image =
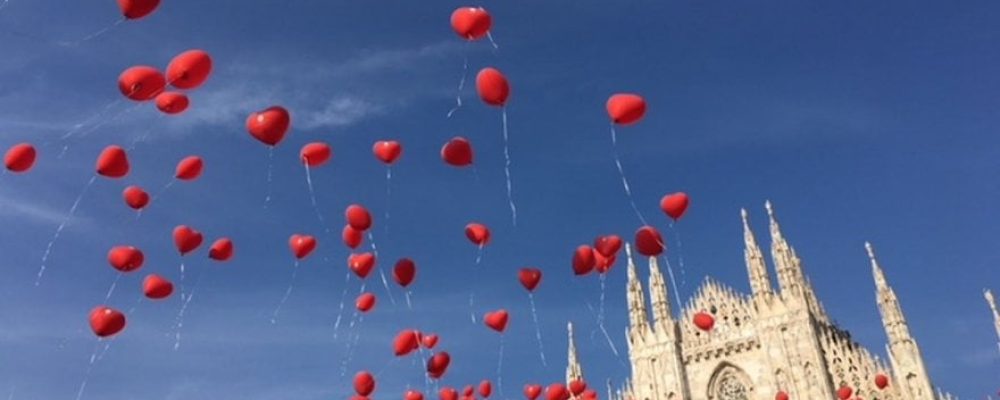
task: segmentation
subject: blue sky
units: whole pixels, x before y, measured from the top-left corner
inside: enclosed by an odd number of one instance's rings
[[[2,271],[0,297],[0,394],[19,399],[71,398],[84,378],[96,342],[86,325],[86,312],[101,302],[116,273],[104,261],[113,244],[135,244],[147,253],[144,270],[122,278],[108,304],[127,310],[138,301],[140,279],[149,271],[177,279],[178,258],[169,236],[174,225],[190,224],[212,238],[230,235],[238,248],[233,263],[211,264],[201,252],[187,259],[187,285],[202,279],[186,316],[182,346],[174,352],[173,325],[180,298],[161,303],[139,302],[126,330],[91,371],[84,399],[323,399],[348,396],[354,370],[381,371],[376,397],[399,396],[407,386],[424,388],[419,359],[391,360],[389,341],[401,327],[438,333],[454,361],[443,384],[458,386],[496,378],[499,336],[468,319],[467,294],[474,290],[478,312],[507,307],[513,318],[505,340],[504,395],[513,399],[525,382],[549,383],[563,379],[566,321],[575,322],[584,371],[593,383],[620,382],[629,372],[609,350],[587,305],[597,306],[601,288],[596,278],[573,278],[568,265],[573,248],[607,232],[630,237],[639,224],[627,202],[612,160],[604,102],[610,93],[629,90],[645,95],[651,109],[642,124],[619,130],[619,150],[641,212],[663,230],[668,223],[656,206],[661,195],[680,190],[690,193],[694,204],[680,225],[686,269],[679,289],[685,299],[707,275],[747,292],[738,209],[747,207],[759,237],[766,240],[764,199],[771,199],[826,308],[861,343],[882,355],[884,339],[862,242],[872,241],[922,348],[935,384],[963,397],[978,398],[996,391],[997,343],[981,290],[998,282],[997,169],[998,40],[1000,5],[989,1],[774,2],[550,1],[481,2],[493,13],[497,52],[484,41],[466,45],[451,32],[447,17],[460,2],[235,1],[166,0],[157,13],[89,41],[72,43],[118,19],[115,3],[10,0],[0,11],[0,144],[30,141],[40,145],[40,162],[29,175],[0,177]],[[343,377],[347,329],[335,340],[332,331],[344,285],[346,251],[338,239],[343,207],[359,201],[374,211],[381,269],[406,255],[419,267],[412,308],[390,304],[376,278],[367,283],[381,302],[354,332],[362,332]],[[116,76],[131,64],[165,66],[172,56],[191,47],[211,51],[217,68],[207,85],[191,94],[192,109],[181,117],[164,118],[152,107],[119,101]],[[511,226],[505,196],[499,110],[482,105],[467,85],[465,106],[448,120],[465,54],[473,71],[490,64],[504,71],[514,86],[508,110],[518,226]],[[97,180],[55,247],[40,287],[33,285],[45,245],[92,173],[93,159],[106,144],[128,144],[147,135],[131,154],[134,172],[122,181]],[[293,131],[274,153],[273,203],[265,210],[267,150],[247,135],[242,124],[249,111],[282,103],[293,112]],[[154,194],[171,179],[175,162],[192,153],[206,158],[204,178],[171,187],[138,220],[120,201],[125,184],[141,184]],[[297,152],[304,143],[325,140],[335,148],[332,162],[313,172],[317,199],[334,234],[325,234],[312,209]],[[321,241],[316,254],[302,263],[295,288],[276,325],[268,320],[292,277],[287,238],[292,233],[313,233]],[[527,298],[515,277],[522,266],[539,266],[546,274],[536,296],[549,366],[540,365]],[[624,350],[624,264],[620,262],[607,278],[607,325],[619,349]],[[476,171],[447,168],[438,159],[439,146],[456,134],[469,137],[477,151]],[[389,138],[403,141],[405,154],[393,170],[390,220],[386,220],[385,168],[370,155],[372,142]],[[490,225],[495,236],[480,267],[461,228],[473,219]],[[81,122],[85,126],[67,142],[57,139]],[[349,307],[360,283],[349,282]]]

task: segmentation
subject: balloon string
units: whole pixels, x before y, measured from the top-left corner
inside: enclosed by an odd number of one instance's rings
[[[78,40],[73,42],[67,41],[60,41],[56,42],[57,45],[64,46],[77,46],[85,42],[96,38],[103,35],[108,32],[117,27],[126,21],[126,17],[123,17],[111,25],[107,26],[88,35]]]
[[[474,307],[474,291],[470,290],[469,297],[469,303],[470,319],[473,324],[476,324],[476,319]]]
[[[612,352],[621,365],[625,365],[623,361],[621,360],[619,352],[616,346],[610,336],[606,328],[603,324],[599,324],[599,328],[606,340]],[[585,303],[592,314],[597,315],[596,311],[593,306],[589,301],[585,301]]]
[[[679,308],[683,306],[681,300],[671,264],[669,258],[665,255],[662,257],[665,261],[673,290],[674,297],[677,302],[677,307]]]
[[[414,309],[413,308],[411,300],[411,291],[407,290],[404,294],[408,309],[410,310]]]
[[[355,309],[352,313],[352,315],[348,328],[350,330],[348,333],[348,338],[345,349],[346,357],[343,359],[341,367],[341,376],[346,375],[347,367],[353,358],[354,350],[360,338],[360,331],[354,330],[356,323],[359,319],[359,310]],[[365,292],[366,287],[366,283],[363,279],[359,291],[359,296]]]
[[[107,352],[107,351],[110,346],[111,340],[110,338],[107,342],[103,351],[99,356],[98,352],[102,341],[96,341],[95,345],[89,360],[88,366],[84,375],[84,377],[79,388],[75,400],[80,400],[81,399],[95,365],[96,362],[103,358],[103,354]],[[13,396],[13,390],[10,397],[11,399]]]
[[[503,397],[503,389],[502,372],[504,349],[504,337],[505,335],[501,333],[498,353],[497,376],[497,383],[498,391],[501,397]]]
[[[272,195],[273,164],[274,147],[269,145],[268,149],[267,182],[267,189],[265,200],[264,208],[267,209],[270,203]]]
[[[296,280],[299,268],[299,263],[297,259],[294,263],[292,275],[291,280],[281,300],[273,312],[271,320],[271,324],[276,324],[279,314],[282,308],[287,301],[291,294],[293,290]]]
[[[487,36],[494,50],[498,50],[499,48],[490,30],[487,33]]]
[[[621,177],[623,186],[632,207],[637,216],[643,225],[649,225],[639,210],[634,200],[629,183],[624,172],[617,147],[617,134],[613,124],[611,127],[611,134],[614,158],[617,168]]]
[[[81,136],[85,136],[110,123],[119,119],[125,115],[130,113],[145,105],[142,103],[138,103],[98,122],[83,131],[78,130],[86,126],[86,122],[95,121],[98,119],[104,114],[103,112],[97,115],[97,117],[86,120],[84,123],[78,124],[71,130],[62,136],[59,140],[65,140],[77,133]],[[62,159],[69,149],[70,145],[66,142],[57,158]],[[109,104],[110,105],[104,110],[106,111],[112,106],[122,101],[122,99],[119,99]]]
[[[462,73],[458,87],[456,98],[456,106],[449,111],[446,118],[450,118],[458,109],[462,107],[462,92],[464,88],[467,77],[469,64],[468,55],[467,48],[468,50],[468,43],[467,41],[464,53],[464,59]]]
[[[505,168],[507,198],[512,218],[512,223],[516,228],[517,222],[517,210],[512,195],[511,161],[511,158],[509,152],[509,144],[507,115],[506,106],[502,110],[502,127],[504,146]]]
[[[39,286],[43,275],[46,269],[46,264],[50,255],[54,245],[59,238],[62,232],[65,228],[76,212],[78,207],[88,190],[94,183],[96,181],[97,175],[93,175],[75,200],[66,216],[57,228],[52,238],[49,242],[43,255],[41,261],[41,265],[35,281],[35,286]]]
[[[681,238],[681,234],[680,230],[676,228],[674,222],[670,222],[670,229],[674,232],[677,242],[677,247],[678,261],[682,278],[681,279],[682,282],[681,287],[686,287],[686,270],[684,260],[683,247],[683,243]]]
[[[123,274],[122,272],[118,272],[109,289],[104,300],[104,303],[107,303],[111,297],[119,281]]]
[[[314,189],[314,186],[311,177],[311,169],[307,163],[303,163],[309,193],[312,206],[317,217],[318,221],[326,233],[329,234],[331,233],[329,228],[318,206]]]
[[[197,288],[199,285],[203,276],[200,273],[190,293],[188,293],[186,299],[183,294],[181,294],[182,306],[178,314],[177,318],[174,349],[175,351],[179,349],[181,344],[181,340],[184,318],[187,308],[188,310],[189,305],[192,300]]]
[[[391,166],[386,166],[386,198],[385,205],[386,203],[385,216],[385,226],[384,231],[388,241],[390,231],[389,228],[390,217],[391,203],[391,183],[392,173]]]
[[[339,327],[341,323],[345,306],[346,296],[348,289],[347,284],[349,283],[351,274],[350,269],[345,275],[345,284],[340,301],[338,314],[334,324],[334,339],[336,340],[338,336],[339,331]]]
[[[154,195],[150,201],[150,203],[154,202],[157,200],[164,194],[178,181],[175,177],[174,179],[172,179],[159,190],[157,194]]]
[[[379,273],[385,290],[389,298],[392,305],[395,306],[396,302],[388,284],[383,268],[379,268]],[[368,233],[368,237],[371,247],[376,259],[379,258],[377,246],[374,237],[370,231]]]
[[[535,327],[536,339],[538,343],[539,351],[540,358],[543,365],[547,367],[547,363],[545,354],[543,346],[543,341],[539,323],[538,318],[536,306],[533,297],[533,293],[529,291],[528,295],[533,319]]]
[[[604,273],[601,273],[599,276],[600,285],[601,289],[600,296],[598,314],[598,324],[603,325],[605,318],[605,309],[606,287],[606,277]]]

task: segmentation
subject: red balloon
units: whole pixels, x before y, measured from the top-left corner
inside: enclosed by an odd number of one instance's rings
[[[300,152],[300,160],[306,165],[310,167],[317,167],[323,165],[331,158],[332,154],[331,148],[328,144],[320,142],[315,142],[305,145]]]
[[[474,387],[471,385],[467,385],[463,390],[463,396],[466,397],[470,397],[474,398]]]
[[[401,156],[402,148],[401,144],[397,141],[389,140],[391,141],[377,141],[373,146],[373,152],[376,158],[382,162],[391,165]]]
[[[356,204],[352,204],[345,210],[345,217],[349,225],[355,229],[362,231],[368,230],[372,225],[372,218],[367,209],[360,205]]]
[[[597,392],[591,389],[586,389],[588,390],[583,391],[582,396],[581,396],[583,400],[598,400],[598,397]]]
[[[789,400],[789,396],[786,392],[782,391],[780,391],[776,394],[775,399],[776,400]]]
[[[542,386],[537,384],[525,384],[523,391],[524,395],[527,400],[536,400],[542,391]]]
[[[248,131],[253,137],[269,146],[275,146],[284,138],[291,124],[291,118],[289,113],[285,108],[278,106],[273,106],[262,111],[251,113],[246,122],[246,127]]]
[[[143,292],[146,297],[155,300],[168,298],[172,294],[174,287],[170,281],[156,274],[150,274],[143,280]]]
[[[393,269],[393,278],[399,285],[405,288],[413,282],[416,274],[416,265],[410,258],[403,258],[398,260]]]
[[[660,206],[663,212],[675,221],[680,219],[686,211],[689,205],[689,199],[688,195],[682,192],[675,193],[666,195],[661,199]]]
[[[568,400],[570,397],[570,393],[563,384],[558,383],[554,383],[547,387],[546,392],[547,400]]]
[[[853,395],[853,391],[850,387],[844,386],[840,388],[839,388],[837,394],[838,392],[838,398],[842,400],[846,400],[851,397],[852,393]]]
[[[428,360],[427,367],[428,374],[431,378],[438,379],[442,377],[447,370],[450,363],[450,355],[446,352],[440,352],[435,354]]]
[[[195,49],[186,51],[176,56],[169,64],[166,71],[166,77],[169,83],[173,86],[180,89],[194,89],[203,84],[208,78],[212,70],[212,60],[209,54],[202,50]]]
[[[353,383],[354,384],[354,388],[357,394],[363,396],[369,396],[375,389],[376,384],[373,375],[366,371],[360,371],[355,375]]]
[[[458,392],[454,388],[448,387],[444,387],[439,392],[439,400],[458,400]]]
[[[470,223],[465,228],[465,235],[471,242],[481,247],[489,243],[491,236],[490,230],[485,225],[478,223]]]
[[[665,249],[665,244],[659,232],[654,228],[650,226],[644,226],[637,230],[635,237],[636,248],[640,254],[647,256],[657,256],[663,253]]]
[[[693,317],[693,322],[695,326],[704,331],[710,331],[714,327],[715,321],[713,316],[703,311],[696,313]]]
[[[883,389],[889,385],[889,378],[885,375],[880,373],[876,375],[875,379],[875,383],[878,389]]]
[[[140,19],[152,13],[160,5],[160,0],[118,0],[118,5],[124,17],[128,19]]]
[[[344,228],[342,232],[342,238],[345,245],[352,249],[356,249],[362,243],[363,239],[363,231],[358,230],[354,228],[348,224]]]
[[[463,167],[472,164],[474,156],[470,142],[466,139],[461,137],[454,137],[443,146],[441,152],[442,159],[448,164],[457,167]]]
[[[140,249],[132,246],[116,246],[111,248],[108,254],[108,260],[110,265],[117,270],[123,272],[129,272],[137,270],[142,267],[144,260],[144,255]]]
[[[135,101],[146,101],[151,100],[164,91],[166,83],[164,76],[155,68],[147,66],[135,66],[127,69],[119,76],[118,84],[120,92],[126,97]]]
[[[138,186],[128,186],[123,192],[123,197],[126,204],[131,208],[136,210],[140,210],[147,206],[150,200],[150,195]]]
[[[483,7],[462,7],[455,10],[451,16],[451,24],[454,31],[461,37],[470,41],[480,39],[488,34],[492,24],[492,20],[490,15]]]
[[[375,265],[376,259],[372,253],[365,252],[367,253],[355,254],[351,254],[348,258],[348,266],[356,275],[362,279],[365,279],[371,272]]]
[[[175,115],[180,114],[187,110],[190,104],[190,100],[186,94],[178,92],[163,92],[156,96],[155,101],[157,109],[166,114],[171,115]]]
[[[177,166],[175,172],[175,178],[185,181],[192,181],[197,179],[202,173],[204,165],[202,158],[195,156],[188,156],[180,161]]]
[[[126,325],[126,319],[124,314],[117,310],[106,306],[98,306],[91,311],[89,317],[90,326],[95,335],[102,338],[110,337],[118,333],[124,329]]]
[[[623,241],[618,235],[607,235],[596,238],[594,244],[594,249],[605,257],[611,257],[615,256],[622,246]]]
[[[579,379],[575,379],[569,383],[569,390],[573,396],[579,396],[586,390],[587,386],[583,380]]]
[[[504,75],[498,70],[492,67],[488,67],[481,70],[478,74],[476,80],[476,85],[477,91],[482,101],[489,105],[498,106],[505,106],[510,93],[510,87],[508,82]]]
[[[423,400],[424,398],[423,394],[421,392],[414,390],[410,389],[412,390],[407,390],[404,395],[404,400]]]
[[[295,258],[300,260],[311,254],[315,249],[317,245],[317,241],[314,237],[309,235],[294,234],[290,236],[289,243],[290,248]]]
[[[174,241],[177,248],[181,255],[184,255],[194,250],[199,247],[203,240],[203,235],[199,232],[187,226],[181,225],[175,228],[173,232]]]
[[[356,395],[354,395],[350,397],[349,400],[370,400],[368,397],[364,396]]]
[[[112,145],[105,148],[98,157],[96,165],[96,172],[100,175],[110,178],[121,178],[127,175],[130,169],[128,158],[125,150],[119,146]]]
[[[586,245],[581,245],[575,250],[572,261],[573,270],[575,275],[580,276],[590,273],[595,268],[596,260],[594,257],[594,249]]]
[[[616,255],[612,255],[611,257],[606,257],[598,251],[596,249],[593,254],[594,255],[595,263],[594,269],[600,274],[605,274],[609,271],[616,261]]]
[[[366,313],[373,309],[376,303],[376,297],[374,294],[366,292],[358,296],[356,300],[356,307],[360,312]]]
[[[31,169],[35,162],[37,153],[35,148],[31,144],[25,143],[21,143],[10,148],[6,153],[4,159],[5,165],[8,170],[12,172],[19,173],[25,172]]]
[[[481,397],[485,399],[489,397],[492,393],[492,386],[489,380],[482,380],[478,387],[478,392]]]
[[[503,333],[507,327],[509,316],[508,311],[501,309],[496,311],[485,313],[483,320],[486,326],[498,332]]]
[[[542,278],[542,270],[535,268],[523,268],[519,271],[518,276],[519,280],[526,290],[532,292],[536,289]]]
[[[399,332],[395,338],[393,343],[394,355],[398,357],[407,355],[413,351],[418,350],[420,345],[420,332],[415,330],[404,330]]]
[[[630,125],[636,123],[643,118],[646,111],[646,102],[641,96],[629,93],[619,93],[611,96],[608,100],[606,106],[608,114],[613,123],[621,125]]]
[[[425,348],[430,349],[435,347],[439,340],[438,335],[434,334],[430,334],[428,335],[423,335],[421,342]]]
[[[234,245],[231,239],[227,238],[219,238],[211,246],[209,250],[209,258],[217,261],[224,262],[229,260],[233,257],[234,249]]]

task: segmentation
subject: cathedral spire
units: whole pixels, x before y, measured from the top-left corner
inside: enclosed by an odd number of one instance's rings
[[[748,214],[745,209],[741,209],[741,214],[743,223],[745,244],[745,260],[748,272],[751,287],[754,297],[759,297],[772,294],[772,288],[765,261],[761,250],[749,225]]]
[[[627,299],[629,311],[630,325],[630,338],[634,338],[638,335],[644,335],[649,329],[648,315],[642,285],[638,279],[636,269],[632,255],[630,243],[626,243],[627,269]]]
[[[910,335],[907,323],[902,311],[894,290],[889,286],[885,277],[884,273],[877,260],[872,245],[866,241],[865,245],[871,265],[873,277],[876,284],[876,290],[879,308],[881,313],[885,330],[891,344],[897,342],[910,340]]]
[[[575,380],[583,380],[583,375],[582,368],[578,360],[574,337],[572,322],[568,322],[567,326],[568,336],[568,349],[567,353],[568,359],[566,374],[566,380],[567,384]]]
[[[672,307],[667,292],[667,286],[663,276],[658,267],[658,262],[656,257],[649,257],[649,267],[650,271],[649,282],[651,300],[655,325],[658,329],[662,329],[659,327],[669,326],[673,320],[672,315]]]
[[[1000,313],[997,308],[994,296],[990,290],[986,289],[984,292],[984,295],[991,309],[993,316],[995,329],[997,333],[999,340],[1000,338]],[[1000,342],[998,342],[998,346],[1000,346]]]
[[[787,242],[782,233],[770,201],[764,203],[770,219],[771,251],[772,257],[777,273],[782,298],[804,303],[815,318],[821,321],[826,321],[827,317],[825,312],[803,271],[802,264],[793,247]]]

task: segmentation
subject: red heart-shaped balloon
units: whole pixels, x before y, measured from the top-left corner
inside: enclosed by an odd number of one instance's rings
[[[689,199],[688,195],[682,192],[675,193],[666,195],[661,199],[660,206],[663,212],[675,221],[680,219],[686,211],[689,205]]]
[[[37,154],[36,150],[31,144],[25,143],[21,143],[11,147],[5,154],[4,160],[5,166],[9,171],[17,173],[25,172],[31,169],[35,162]]]
[[[789,400],[789,396],[786,392],[782,391],[780,391],[776,394],[775,399],[776,400]]]
[[[142,267],[144,260],[144,253],[139,249],[132,246],[114,246],[108,253],[108,260],[110,265],[117,270],[123,272],[129,272],[137,270]]]
[[[572,263],[573,270],[575,275],[580,276],[588,274],[594,269],[596,262],[594,255],[594,249],[586,245],[580,245],[574,252]]]
[[[134,66],[123,71],[118,80],[119,90],[123,95],[131,100],[138,101],[147,101],[153,99],[165,90],[166,80],[162,73],[155,68],[148,66]]]
[[[540,282],[542,277],[542,270],[535,268],[523,268],[518,272],[518,277],[523,287],[530,292],[534,291]]]
[[[184,225],[180,225],[175,228],[173,232],[174,243],[181,255],[184,255],[194,250],[199,247],[203,240],[203,235],[194,229]]]
[[[490,380],[482,380],[478,387],[478,392],[481,397],[485,399],[489,397],[492,393],[492,386]]]
[[[367,253],[351,254],[348,258],[348,266],[358,277],[365,279],[371,272],[375,265],[376,259],[372,253],[366,252]]]
[[[492,20],[490,15],[483,7],[460,7],[453,12],[451,16],[451,24],[454,31],[461,37],[467,40],[477,40],[487,35],[492,25]]]
[[[366,292],[358,296],[356,300],[356,307],[360,312],[366,313],[373,309],[376,303],[376,297],[374,294]]]
[[[373,375],[367,371],[360,371],[355,376],[353,382],[354,388],[357,394],[363,396],[367,396],[374,392],[376,383]]]
[[[143,280],[143,292],[146,297],[152,299],[164,299],[168,297],[172,294],[174,287],[170,281],[156,274],[150,274]]]
[[[310,167],[317,167],[326,163],[332,157],[332,149],[328,144],[321,142],[314,142],[305,145],[300,151],[300,160],[306,165]]]
[[[583,380],[579,379],[575,379],[569,383],[569,390],[573,396],[579,396],[586,390],[587,386]]]
[[[601,274],[606,274],[611,268],[614,264],[616,260],[616,256],[606,257],[595,249],[593,253],[595,261],[594,269]]]
[[[472,385],[468,385],[463,388],[463,397],[474,397],[475,392],[473,391],[475,390],[473,386]]]
[[[597,392],[591,389],[586,389],[588,390],[583,391],[581,398],[584,400],[598,400],[598,397]]]
[[[713,316],[703,311],[696,313],[693,317],[693,322],[695,326],[704,331],[710,331],[714,327],[715,321]]]
[[[845,386],[844,386],[838,389],[838,395],[839,399],[844,400],[848,400],[846,399],[850,398],[853,393],[853,392],[852,388]]]
[[[444,375],[450,363],[450,355],[446,352],[440,352],[435,354],[428,360],[427,367],[428,374],[431,378],[438,379]]]
[[[435,347],[439,340],[438,335],[434,334],[429,334],[423,336],[421,341],[423,346],[428,349],[431,349]]]
[[[397,357],[406,355],[419,348],[421,339],[420,331],[408,329],[399,332],[393,342],[394,353]]]
[[[126,325],[126,319],[124,314],[117,310],[106,306],[97,306],[90,312],[89,319],[90,325],[95,335],[102,338],[113,336],[123,330]]]
[[[647,256],[659,256],[665,249],[665,244],[659,232],[654,228],[650,226],[644,226],[637,230],[635,237],[636,248],[640,254]]]
[[[160,0],[118,0],[117,2],[123,15],[128,19],[138,19],[146,16],[152,13],[157,8],[160,3]]]
[[[363,239],[363,231],[358,230],[354,228],[349,224],[344,227],[342,234],[342,240],[346,246],[352,249],[356,249],[362,243]]]
[[[398,260],[393,269],[393,278],[399,285],[405,288],[412,283],[415,278],[416,270],[416,265],[410,258],[403,258]]]
[[[96,165],[96,171],[99,175],[110,178],[121,178],[127,175],[130,169],[128,158],[126,152],[122,147],[116,145],[112,145],[105,148],[98,157]]]
[[[623,243],[622,239],[616,235],[607,235],[605,236],[601,236],[596,239],[595,238],[594,247],[599,253],[605,257],[614,257],[620,249]]]
[[[546,390],[546,395],[548,400],[568,400],[570,397],[570,393],[563,384],[558,383],[554,383],[549,386]]]
[[[448,387],[443,387],[439,392],[439,400],[458,400],[458,392],[454,388]]]
[[[131,208],[136,210],[140,210],[147,206],[150,200],[150,195],[141,188],[137,186],[128,186],[123,192],[123,198],[126,204]]]
[[[490,328],[498,332],[503,333],[507,326],[509,318],[509,313],[505,310],[501,309],[495,311],[486,313],[484,316],[484,323]]]
[[[194,49],[183,52],[172,59],[166,70],[166,76],[170,84],[175,87],[181,89],[194,89],[203,84],[208,78],[212,70],[213,63],[210,55],[202,50]]]
[[[291,122],[291,118],[289,113],[285,108],[278,106],[273,106],[262,111],[251,113],[246,122],[246,127],[248,131],[253,137],[269,146],[274,146],[282,141],[289,129]]]
[[[491,67],[482,69],[477,75],[476,82],[477,91],[482,101],[489,105],[498,106],[504,106],[508,99],[510,92],[510,87],[508,82],[504,75],[498,70]]]
[[[359,231],[367,231],[372,225],[372,217],[368,210],[363,206],[356,204],[352,204],[345,209],[345,218],[350,226]]]
[[[524,386],[523,393],[527,400],[536,400],[542,391],[542,386],[537,384],[527,384]]]
[[[195,156],[190,156],[181,160],[178,164],[175,171],[175,178],[180,180],[189,181],[197,179],[202,173],[204,165],[202,158]]]
[[[423,394],[421,392],[414,390],[411,389],[406,391],[404,396],[404,400],[423,400],[424,398]]]
[[[874,380],[877,388],[881,390],[882,389],[883,389],[889,385],[889,377],[884,374],[881,373],[877,374]]]
[[[441,158],[448,164],[457,167],[464,167],[472,164],[474,156],[471,144],[467,139],[460,137],[455,137],[448,141],[441,149]]]
[[[482,224],[478,223],[470,223],[465,228],[465,236],[473,243],[480,246],[484,246],[489,243],[491,236],[489,228]]]
[[[373,152],[376,158],[386,164],[392,164],[400,157],[402,150],[401,144],[398,141],[390,140],[388,141],[377,141],[373,146]]]
[[[317,245],[317,241],[312,235],[292,234],[289,240],[289,246],[295,258],[300,260],[311,254]]]
[[[613,123],[621,125],[628,125],[636,123],[641,120],[646,111],[646,102],[641,96],[629,93],[619,93],[611,96],[608,100],[606,106],[608,114]]]
[[[186,94],[179,92],[163,92],[156,96],[155,103],[158,110],[168,115],[175,115],[180,114],[187,110],[190,105],[190,100]]]
[[[232,258],[234,251],[234,245],[231,239],[227,238],[219,238],[211,246],[209,250],[209,258],[222,262],[230,260]]]

